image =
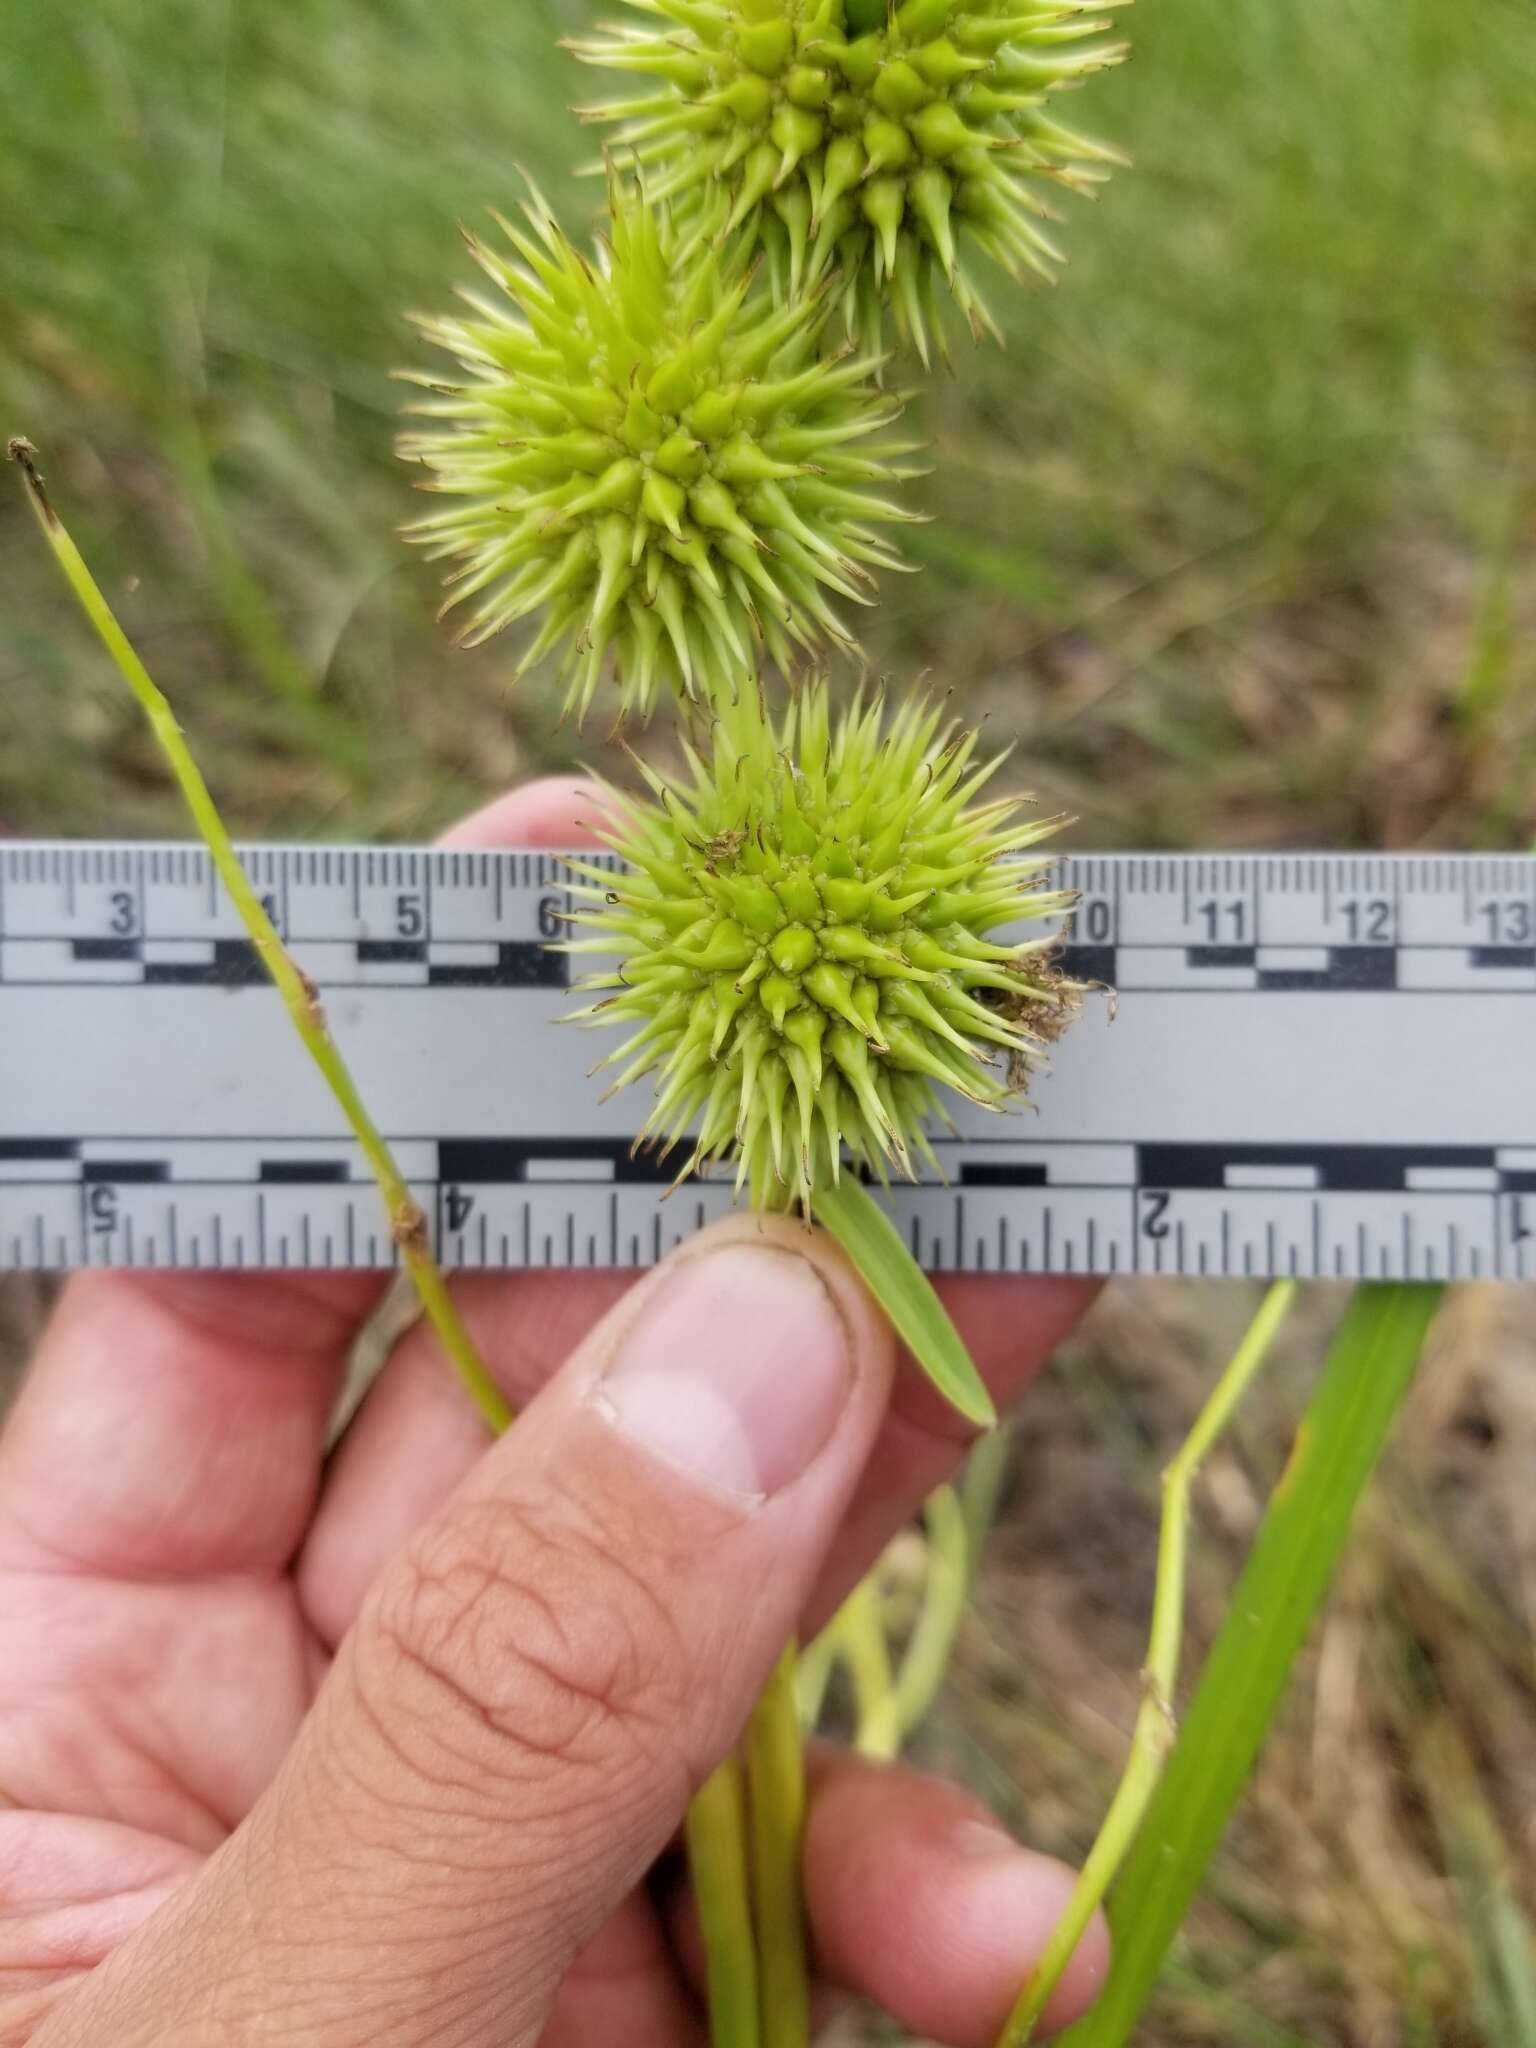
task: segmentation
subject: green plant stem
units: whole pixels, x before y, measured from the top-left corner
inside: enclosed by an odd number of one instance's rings
[[[392,1238],[416,1287],[423,1309],[472,1399],[493,1432],[501,1432],[511,1420],[511,1411],[479,1357],[430,1250],[425,1218],[367,1110],[329,1029],[315,986],[294,963],[246,873],[170,705],[140,660],[52,505],[29,443],[14,439],[7,450],[21,468],[39,525],[74,595],[141,708],[219,876],[287,1010],[295,1030],[336,1101],[378,1182],[388,1213]]]
[[[978,1440],[970,1452],[957,1486],[966,1524],[968,1550],[966,1571],[968,1584],[973,1581],[982,1561],[985,1545],[995,1523],[1006,1477],[1014,1425],[1006,1419],[996,1430]]]
[[[896,1687],[876,1577],[872,1572],[849,1594],[832,1625],[839,1657],[847,1670],[853,1692],[855,1715],[854,1745],[860,1755],[882,1763],[894,1760],[900,1749],[900,1728],[896,1707]]]
[[[969,1585],[970,1538],[960,1498],[953,1486],[937,1488],[925,1504],[926,1566],[920,1610],[896,1676],[894,1706],[899,1741],[903,1746],[927,1717],[943,1684],[964,1611]]]
[[[796,1670],[796,1696],[803,1729],[814,1730],[819,1724],[838,1659],[834,1617],[800,1653]]]
[[[740,1756],[732,1755],[712,1774],[690,1803],[686,1825],[688,1859],[707,1963],[707,1995],[711,2048],[761,2048],[759,1977],[749,1887],[744,1775]]]
[[[1067,1907],[1020,1994],[999,2041],[999,2048],[1021,2048],[1029,2042],[1050,1998],[1138,1834],[1176,1736],[1175,1700],[1182,1644],[1187,1564],[1190,1490],[1204,1460],[1228,1424],[1264,1362],[1297,1294],[1296,1282],[1286,1280],[1272,1286],[1190,1432],[1162,1477],[1163,1502],[1149,1650],[1143,1677],[1143,1699],[1134,1730],[1126,1770]]]
[[[756,1919],[761,2019],[761,2048],[807,2048],[810,2036],[810,1994],[802,1871],[806,1794],[802,1727],[796,1695],[796,1646],[792,1642],[783,1652],[749,1721],[745,1745],[750,1821],[751,1870]]]
[[[1134,2029],[1259,1751],[1295,1661],[1333,1577],[1356,1506],[1410,1385],[1441,1291],[1429,1286],[1377,1285],[1359,1288],[1345,1311],[1284,1472],[1274,1492],[1167,1766],[1126,1863],[1109,1911],[1115,1947],[1109,1980],[1091,2012],[1061,2037],[1061,2048],[1123,2048]]]

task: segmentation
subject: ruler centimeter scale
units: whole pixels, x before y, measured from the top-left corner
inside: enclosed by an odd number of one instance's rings
[[[1407,1279],[1536,1278],[1536,859],[1510,856],[1069,856],[1051,878],[1081,895],[1065,941],[1072,971],[1119,990],[1118,1014],[1092,1001],[1018,1115],[959,1110],[956,1131],[935,1140],[946,1177],[891,1189],[890,1213],[930,1269]],[[396,1257],[368,1171],[292,1030],[203,853],[184,846],[13,842],[0,847],[0,1269],[389,1267]],[[573,901],[559,854],[257,847],[241,853],[296,959],[319,986],[334,1033],[423,1208],[440,1257],[456,1268],[645,1265],[731,1202],[728,1175],[692,1179],[667,1195],[677,1165],[630,1152],[649,1097],[643,1085],[602,1104],[588,1073],[605,1035],[554,1027],[570,1004],[565,956],[549,947]]]

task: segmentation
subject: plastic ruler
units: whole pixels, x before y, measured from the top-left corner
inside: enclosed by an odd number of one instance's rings
[[[1363,1278],[1536,1277],[1536,860],[1516,856],[1072,856],[1057,874],[1081,899],[1066,939],[1071,966],[1119,991],[1117,1011],[1093,999],[1019,1114],[961,1113],[936,1148],[948,1177],[890,1191],[890,1212],[930,1269]],[[396,1258],[374,1188],[200,851],[172,845],[12,842],[0,847],[0,1269],[93,1266],[248,1268],[385,1267]],[[268,846],[242,852],[297,961],[320,987],[334,1034],[423,1205],[443,1261],[461,1267],[645,1265],[731,1201],[725,1179],[691,1180],[663,1199],[676,1167],[630,1151],[649,1096],[642,1085],[601,1106],[587,1069],[612,1038],[555,1026],[570,1004],[564,956],[548,947],[572,901],[559,855]]]

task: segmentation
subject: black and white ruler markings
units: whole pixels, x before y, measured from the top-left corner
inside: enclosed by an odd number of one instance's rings
[[[1536,861],[1517,856],[1070,857],[1059,878],[1081,894],[1067,953],[1079,973],[1119,989],[1118,1016],[1094,1001],[1020,1115],[965,1114],[936,1148],[949,1178],[891,1192],[892,1215],[932,1269],[1418,1278],[1536,1277]],[[389,1266],[395,1258],[374,1189],[200,852],[186,847],[15,843],[0,847],[0,1268]],[[572,901],[559,855],[264,848],[244,856],[298,962],[321,988],[334,1031],[426,1212],[443,1259],[465,1267],[644,1265],[731,1200],[724,1181],[692,1180],[666,1196],[676,1163],[630,1156],[643,1090],[600,1104],[587,1070],[605,1039],[555,1025],[569,1004],[563,955],[548,949]]]

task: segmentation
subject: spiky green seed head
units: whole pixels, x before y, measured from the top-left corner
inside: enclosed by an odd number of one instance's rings
[[[1052,275],[1061,257],[1047,225],[1056,216],[1045,195],[1053,185],[1091,192],[1120,157],[1057,119],[1051,100],[1125,53],[1103,34],[1114,0],[846,0],[627,0],[648,22],[611,27],[570,46],[587,62],[647,80],[640,92],[584,111],[584,118],[615,123],[619,159],[640,168],[657,196],[684,198],[723,187],[729,195],[729,225],[769,249],[791,290],[837,272],[849,329],[867,349],[878,347],[886,309],[927,359],[930,328],[943,338],[942,305],[951,296],[975,332],[998,330],[968,265],[969,252],[979,249],[1013,275]]]
[[[588,868],[572,951],[610,956],[579,985],[595,994],[580,1021],[628,1026],[629,1037],[600,1064],[617,1072],[614,1088],[653,1076],[656,1095],[641,1140],[685,1147],[686,1170],[731,1157],[757,1208],[809,1207],[816,1189],[836,1179],[843,1154],[881,1174],[912,1171],[914,1153],[931,1159],[924,1131],[950,1095],[993,1109],[1018,1088],[1072,1007],[1075,992],[1050,965],[1052,939],[1038,923],[1065,911],[1070,899],[1043,886],[1047,862],[1023,857],[1056,827],[1022,816],[1018,801],[982,797],[999,760],[979,760],[977,735],[946,726],[940,711],[913,700],[888,719],[880,700],[861,697],[834,719],[825,685],[808,686],[776,722],[753,690],[721,709],[703,749],[686,748],[687,776],[674,787],[640,762],[651,799],[613,796],[606,843],[628,864],[618,875]]]
[[[819,349],[826,299],[778,303],[755,283],[746,251],[723,260],[709,247],[707,213],[686,236],[663,210],[616,192],[610,233],[597,262],[587,260],[536,199],[522,223],[501,222],[511,249],[470,244],[495,293],[469,295],[466,314],[419,322],[464,368],[460,380],[417,378],[432,394],[416,408],[431,423],[403,438],[402,453],[431,471],[429,486],[454,502],[407,530],[437,557],[461,558],[448,604],[470,606],[462,638],[471,645],[536,614],[541,622],[518,673],[558,648],[571,708],[584,715],[609,664],[625,711],[648,716],[663,688],[711,695],[755,674],[760,649],[786,670],[799,650],[853,646],[835,601],[869,602],[874,570],[902,565],[875,525],[913,517],[885,497],[913,444],[886,439],[900,403],[875,384],[876,360]]]

